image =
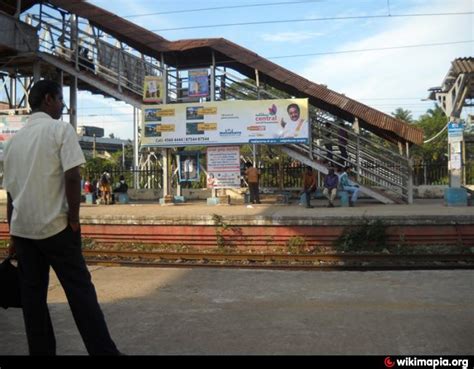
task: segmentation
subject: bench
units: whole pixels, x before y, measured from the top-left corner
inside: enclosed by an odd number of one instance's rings
[[[116,202],[120,203],[121,204],[128,204],[129,202],[129,197],[127,193],[115,193]]]
[[[94,202],[94,197],[92,193],[86,193],[85,196],[85,200],[86,204],[93,204]]]
[[[349,194],[347,191],[339,190],[338,189],[336,198],[339,198],[341,207],[349,207]],[[317,190],[314,194],[313,198],[321,198],[326,199],[326,197],[325,197],[320,189],[317,189]],[[302,205],[306,205],[306,195],[304,192],[300,197],[299,204]]]
[[[262,201],[262,197],[265,197],[266,199],[278,204],[288,204],[289,202],[290,196],[290,192],[286,191],[282,191],[284,192],[266,193],[260,193],[259,196]],[[248,193],[244,193],[244,203],[248,204],[249,202],[250,204],[250,194]]]

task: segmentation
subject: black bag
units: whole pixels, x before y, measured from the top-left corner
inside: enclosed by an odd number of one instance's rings
[[[8,256],[0,265],[0,306],[6,309],[10,307],[14,307],[18,308],[22,307],[21,301],[20,288],[19,272],[17,268],[11,262],[12,257]]]

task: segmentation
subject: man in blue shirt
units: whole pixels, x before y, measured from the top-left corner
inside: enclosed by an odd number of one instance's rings
[[[342,174],[339,175],[339,184],[342,189],[352,195],[349,201],[349,206],[352,208],[357,200],[359,189],[359,185],[358,185],[349,179],[349,174],[351,170],[351,166],[347,166],[342,170]]]

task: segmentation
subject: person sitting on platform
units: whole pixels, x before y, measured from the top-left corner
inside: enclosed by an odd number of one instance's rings
[[[128,203],[128,196],[126,196],[128,191],[128,186],[126,183],[125,178],[122,174],[119,178],[119,182],[113,190],[113,192],[114,202],[123,203]],[[120,197],[122,196],[124,197],[121,201]]]
[[[107,204],[107,205],[111,203],[111,184],[110,186],[111,180],[110,175],[106,170],[102,175],[102,176],[100,180],[101,203],[103,204]]]
[[[119,182],[115,189],[113,191],[114,194],[125,193],[125,195],[128,191],[128,186],[125,181],[125,178],[122,174],[119,178]]]
[[[352,194],[351,198],[349,200],[349,206],[352,207],[354,206],[356,201],[357,201],[359,189],[359,185],[358,185],[349,179],[349,174],[351,170],[351,166],[347,166],[341,171],[342,173],[339,177],[339,183],[341,188],[351,194]]]
[[[323,194],[328,198],[329,202],[328,206],[326,207],[334,207],[334,206],[333,202],[336,197],[337,193],[337,189],[339,180],[338,176],[334,173],[334,169],[330,168],[327,175],[324,180],[324,187]]]

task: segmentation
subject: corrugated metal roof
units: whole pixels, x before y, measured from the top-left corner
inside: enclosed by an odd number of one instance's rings
[[[297,97],[308,97],[313,105],[350,121],[357,117],[362,127],[378,134],[384,132],[383,136],[394,141],[402,140],[417,144],[423,144],[423,131],[395,118],[306,79],[266,59],[251,51],[223,38],[182,40],[171,42],[152,32],[103,9],[82,0],[47,0],[51,4],[57,6],[87,19],[94,25],[139,51],[160,59],[163,52],[166,64],[183,67],[202,66],[203,61],[210,61],[211,50],[215,52],[216,64],[230,66],[250,78],[254,78],[255,74],[254,69],[259,69],[260,79]],[[460,63],[460,68],[464,68],[464,63]]]
[[[452,71],[457,74],[466,73],[474,73],[474,58],[472,57],[468,57],[464,58],[459,58],[455,59],[452,63]]]

